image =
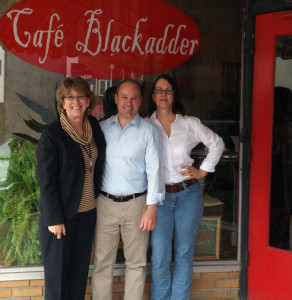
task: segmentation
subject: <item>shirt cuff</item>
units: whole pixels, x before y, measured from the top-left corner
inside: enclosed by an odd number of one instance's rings
[[[147,196],[147,201],[146,199],[147,205],[162,204],[164,199],[165,199],[165,193],[148,193]]]
[[[215,166],[213,164],[206,162],[202,162],[202,165],[201,163],[200,169],[201,169],[208,172],[215,172]]]

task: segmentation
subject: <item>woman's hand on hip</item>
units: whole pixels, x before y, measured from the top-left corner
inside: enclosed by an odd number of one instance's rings
[[[59,225],[48,226],[48,230],[55,235],[56,235],[57,239],[61,239],[63,233],[64,237],[66,234],[65,225],[63,224],[57,224]]]
[[[200,179],[205,177],[208,173],[208,172],[201,169],[198,169],[192,166],[189,166],[185,165],[180,167],[183,169],[186,169],[179,173],[183,176],[187,178],[185,179],[192,179],[192,178],[196,179]]]

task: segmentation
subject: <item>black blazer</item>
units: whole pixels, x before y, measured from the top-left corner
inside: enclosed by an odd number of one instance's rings
[[[39,208],[44,217],[45,225],[50,226],[64,223],[64,221],[72,219],[76,213],[81,199],[83,188],[85,172],[85,165],[83,155],[79,145],[63,130],[59,118],[43,130],[43,131],[36,150],[37,168],[40,189]],[[89,116],[89,120],[91,124],[93,135],[98,151],[98,156],[95,167],[94,176],[94,185],[95,197],[98,196],[102,178],[102,174],[105,157],[105,148],[106,144],[103,134],[96,118]]]

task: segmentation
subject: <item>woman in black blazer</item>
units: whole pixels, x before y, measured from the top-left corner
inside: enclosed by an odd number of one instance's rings
[[[36,151],[38,176],[40,188],[39,206],[40,210],[40,239],[45,275],[45,300],[84,300],[93,238],[96,219],[96,211],[95,206],[100,187],[105,156],[105,140],[97,120],[90,115],[95,105],[94,95],[90,90],[88,83],[80,77],[66,77],[61,83],[57,91],[57,107],[60,117],[43,131]]]

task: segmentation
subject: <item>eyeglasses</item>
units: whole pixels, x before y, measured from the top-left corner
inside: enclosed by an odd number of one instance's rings
[[[79,94],[81,95],[75,95],[77,96],[71,95],[70,95],[63,97],[69,100],[74,100],[76,98],[79,100],[85,100],[83,99],[87,98],[87,96],[83,94]]]
[[[174,94],[175,91],[171,89],[168,89],[164,90],[160,88],[156,88],[158,89],[154,89],[153,92],[155,94],[163,94],[163,92],[164,92],[169,95],[172,94]]]

